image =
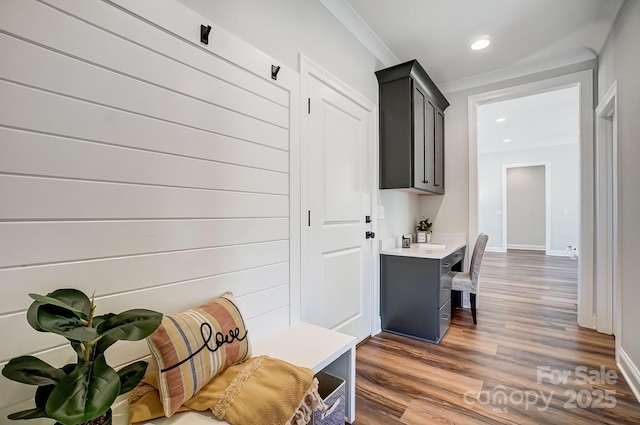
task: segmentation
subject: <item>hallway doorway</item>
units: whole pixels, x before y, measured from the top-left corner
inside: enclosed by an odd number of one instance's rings
[[[549,229],[549,202],[547,198],[550,192],[548,186],[550,182],[546,175],[549,168],[549,163],[538,165],[506,165],[503,169],[503,214],[504,218],[503,229],[503,245],[508,249],[516,249],[548,252]]]
[[[546,244],[551,244],[548,254],[562,256],[570,256],[569,246],[576,247],[579,253],[578,262],[578,273],[577,322],[582,327],[595,328],[594,306],[595,300],[593,262],[582,260],[593,256],[594,242],[594,188],[593,101],[593,76],[591,71],[581,71],[576,73],[475,95],[469,97],[469,240],[474,240],[481,231],[490,234],[487,252],[506,252],[508,244],[502,244],[503,238],[502,223],[505,210],[502,206],[502,195],[486,191],[489,186],[482,185],[483,176],[500,180],[500,171],[483,164],[482,157],[496,161],[508,151],[518,151],[513,148],[521,142],[518,138],[496,132],[493,138],[493,150],[485,150],[480,142],[485,125],[481,117],[483,108],[502,102],[567,90],[576,92],[578,101],[573,122],[577,124],[577,142],[572,144],[577,153],[572,157],[578,172],[571,175],[561,175],[568,167],[551,162],[552,188],[556,181],[565,182],[571,181],[576,184],[570,189],[555,197],[547,208],[551,208],[551,238],[547,238]],[[545,160],[521,149],[521,157],[501,163],[517,164]],[[538,130],[548,128],[556,119],[556,115],[549,113],[547,121],[538,121],[529,134],[539,134]],[[492,116],[494,126],[517,121],[505,116]],[[522,120],[526,123],[534,122],[531,116],[524,114]],[[578,230],[568,235],[563,229],[574,227]],[[571,205],[562,205],[566,199],[574,199]],[[547,140],[538,137],[537,142],[544,145]],[[491,206],[483,210],[482,204]],[[569,158],[560,153],[559,158]],[[482,299],[481,288],[478,299]],[[524,133],[525,140],[528,134]],[[567,144],[557,143],[562,146]]]

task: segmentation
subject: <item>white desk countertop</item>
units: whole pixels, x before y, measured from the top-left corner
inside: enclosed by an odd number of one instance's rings
[[[466,246],[466,236],[463,234],[439,234],[433,233],[431,243],[412,243],[410,248],[402,248],[397,246],[397,238],[385,240],[381,241],[380,254],[432,259],[443,259],[457,250]]]

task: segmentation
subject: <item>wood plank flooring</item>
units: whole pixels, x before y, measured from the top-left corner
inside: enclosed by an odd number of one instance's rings
[[[564,257],[547,257],[543,253],[528,251],[511,251],[507,254],[485,253],[480,276],[481,293],[479,297],[478,324],[474,327],[469,310],[455,310],[449,332],[438,346],[386,333],[374,336],[356,350],[356,425],[494,424],[640,424],[640,405],[614,363],[614,337],[578,327],[576,323],[577,295],[577,262]]]

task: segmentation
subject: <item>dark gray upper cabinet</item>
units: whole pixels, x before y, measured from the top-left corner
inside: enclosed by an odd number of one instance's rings
[[[431,193],[444,194],[444,111],[450,104],[417,61],[414,60],[375,72],[379,83],[380,139],[380,189],[402,189],[422,193]]]

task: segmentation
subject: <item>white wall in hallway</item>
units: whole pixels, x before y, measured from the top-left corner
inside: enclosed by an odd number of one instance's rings
[[[384,210],[385,218],[378,221],[378,237],[380,240],[388,238],[395,237],[405,234],[411,234],[415,232],[416,219],[418,215],[418,204],[419,196],[411,193],[394,190],[384,190],[379,192],[379,204],[384,206]]]
[[[550,161],[551,189],[551,244],[550,248],[554,254],[562,255],[566,254],[566,245],[578,246],[579,240],[579,218],[580,214],[579,189],[579,144],[567,144],[534,149],[496,152],[480,154],[478,164],[479,200],[479,229],[489,235],[488,249],[502,249],[503,233],[503,215],[498,215],[497,211],[502,212],[502,169],[504,165]]]
[[[619,254],[621,267],[620,271],[622,299],[621,312],[622,333],[616,337],[621,346],[628,372],[637,397],[640,398],[640,329],[637,325],[640,321],[640,310],[637,305],[640,298],[640,288],[637,277],[637,263],[640,256],[640,222],[637,215],[640,210],[640,195],[638,189],[640,182],[640,168],[638,164],[640,157],[640,145],[637,138],[640,133],[640,80],[637,73],[640,68],[640,50],[637,46],[640,39],[640,1],[627,1],[623,6],[600,56],[598,82],[598,100],[602,99],[614,82],[617,81],[619,164],[619,210],[620,218],[619,229],[621,249]]]

